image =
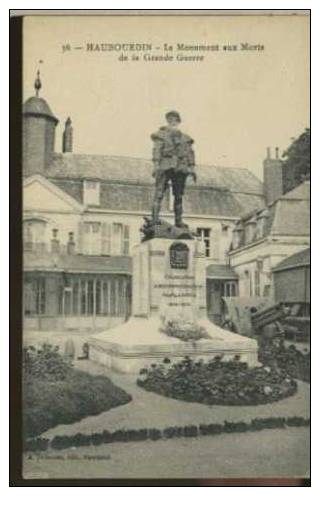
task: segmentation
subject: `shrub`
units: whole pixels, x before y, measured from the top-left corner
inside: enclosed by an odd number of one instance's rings
[[[229,433],[244,432],[248,431],[248,424],[243,422],[231,422],[225,421],[224,423],[223,430],[224,432]]]
[[[147,429],[134,429],[126,431],[126,440],[129,441],[142,441],[147,439],[148,434]]]
[[[168,439],[172,438],[181,437],[184,435],[183,427],[174,426],[172,427],[168,427],[164,429],[163,433],[164,437]]]
[[[110,431],[104,430],[102,433],[103,444],[104,443],[110,443],[112,440],[112,433],[108,432]]]
[[[42,438],[36,438],[34,439],[25,440],[24,443],[24,451],[36,452],[39,451],[44,451],[48,449],[49,441],[48,439]]]
[[[183,429],[183,435],[186,437],[196,437],[198,434],[198,427],[194,425],[188,425],[190,426],[185,426]]]
[[[260,339],[259,346],[259,354],[258,352],[259,361],[265,365],[278,369],[289,376],[303,381],[310,382],[310,361],[311,359],[310,352],[304,353],[300,351],[293,345],[291,345],[287,348],[284,344],[284,339],[276,339],[272,340]]]
[[[123,442],[127,440],[127,435],[125,431],[123,430],[117,430],[111,434],[111,442]]]
[[[294,416],[295,417],[291,417],[286,420],[286,425],[290,427],[291,426],[295,427],[308,426],[310,425],[310,419],[306,419],[302,417],[298,417]]]
[[[71,446],[80,446],[75,443],[75,437],[64,436],[62,435],[62,436],[56,435],[51,442],[51,446],[53,449],[57,449],[59,450],[63,449],[68,448]]]
[[[62,380],[66,378],[72,369],[72,364],[70,360],[59,353],[59,347],[44,343],[39,347],[29,346],[23,348],[22,360],[24,377],[29,377],[44,378],[52,380]]]
[[[148,435],[149,439],[153,440],[153,441],[161,439],[162,435],[161,431],[157,429],[153,428],[149,429],[148,430]]]
[[[251,422],[251,426],[253,430],[261,430],[266,429],[281,428],[285,427],[286,423],[286,422],[285,418],[276,418],[268,417],[270,418],[254,419]]]
[[[100,445],[104,443],[104,440],[103,433],[93,433],[91,436],[91,443],[94,445]]]
[[[70,446],[80,447],[82,446],[86,446],[90,444],[90,435],[81,433],[77,433],[73,436],[70,436]]]

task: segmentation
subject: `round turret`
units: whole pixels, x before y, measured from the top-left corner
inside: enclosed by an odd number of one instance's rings
[[[59,121],[54,115],[45,99],[39,96],[39,92],[42,86],[41,83],[39,70],[34,85],[36,94],[26,100],[23,106],[23,169],[24,175],[28,176],[32,174],[42,174],[50,164],[55,145],[55,129]]]

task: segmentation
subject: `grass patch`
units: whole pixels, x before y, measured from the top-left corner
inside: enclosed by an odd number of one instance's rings
[[[53,427],[62,424],[69,424],[78,421],[87,416],[99,414],[110,409],[128,403],[132,397],[104,376],[93,376],[85,372],[73,369],[72,364],[58,353],[58,348],[45,345],[38,349],[31,347],[24,350],[23,395],[23,414],[24,438],[34,437]]]

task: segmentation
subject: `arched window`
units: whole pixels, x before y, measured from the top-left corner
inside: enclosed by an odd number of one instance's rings
[[[32,251],[41,252],[45,251],[46,241],[46,233],[47,225],[46,221],[36,218],[35,218],[25,220],[23,224],[24,240],[24,249],[27,251]]]

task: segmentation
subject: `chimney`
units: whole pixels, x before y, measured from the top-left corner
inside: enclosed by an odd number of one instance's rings
[[[69,239],[67,245],[67,254],[70,255],[74,255],[75,253],[75,247],[74,234],[73,232],[69,232]]]
[[[65,123],[65,128],[63,133],[63,137],[62,148],[63,153],[72,152],[73,146],[73,130],[72,123],[70,117],[68,117]]]
[[[275,149],[275,156],[273,159],[270,148],[268,146],[267,151],[267,155],[263,163],[264,177],[264,193],[267,205],[271,203],[283,195],[284,191],[283,184],[283,168],[281,159],[279,157],[279,149],[277,146]]]
[[[56,254],[60,252],[60,242],[58,238],[58,229],[54,228],[55,229],[52,229],[51,249],[51,252]]]

